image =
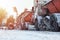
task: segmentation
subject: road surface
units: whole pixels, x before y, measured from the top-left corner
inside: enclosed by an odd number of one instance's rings
[[[24,31],[20,30],[0,30],[0,40],[60,40],[60,32],[54,32],[42,31],[26,31],[22,30]]]

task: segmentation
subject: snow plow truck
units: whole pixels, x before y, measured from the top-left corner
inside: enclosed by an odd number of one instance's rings
[[[41,0],[35,0],[34,7],[34,13],[35,25],[36,30],[47,31],[60,31],[60,0],[43,0],[45,1],[42,0],[42,3]]]

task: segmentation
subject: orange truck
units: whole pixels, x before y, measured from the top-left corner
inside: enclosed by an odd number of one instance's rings
[[[31,23],[32,21],[31,17],[32,19],[32,12],[31,11],[25,10],[25,11],[21,13],[22,14],[18,16],[17,19],[18,19],[17,22],[17,27],[22,30],[28,30],[28,28],[26,24],[27,23]]]

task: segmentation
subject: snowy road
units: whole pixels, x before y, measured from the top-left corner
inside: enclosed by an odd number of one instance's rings
[[[26,31],[14,30],[0,30],[0,40],[60,40],[60,32],[51,32],[43,31],[45,32],[41,31]]]

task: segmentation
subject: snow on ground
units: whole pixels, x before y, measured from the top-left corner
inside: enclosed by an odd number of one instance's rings
[[[26,31],[22,30],[24,31],[20,30],[0,30],[0,40],[60,40],[60,32],[54,32],[42,31]]]

